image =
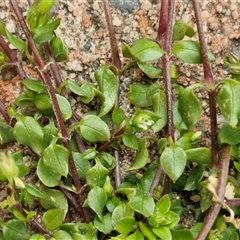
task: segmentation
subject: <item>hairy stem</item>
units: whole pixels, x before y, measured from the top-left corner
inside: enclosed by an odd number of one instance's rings
[[[121,69],[121,62],[120,60],[118,48],[115,34],[114,29],[112,22],[112,18],[109,3],[109,1],[107,0],[103,0],[104,10],[107,23],[108,30],[109,34],[110,42],[112,53],[112,57],[113,63],[116,68]]]
[[[7,112],[5,105],[0,101],[0,112],[4,118],[7,123],[10,124],[11,124],[11,119],[8,113]]]
[[[229,168],[230,156],[231,146],[229,145],[223,145],[222,157],[219,170],[218,183],[217,194],[221,202],[224,201],[224,197],[227,180],[228,176]],[[214,203],[210,209],[210,210],[204,222],[203,228],[201,230],[196,240],[205,240],[215,221],[222,206],[218,203]]]
[[[168,23],[168,12],[169,0],[161,0],[160,14],[159,19],[159,23],[157,39],[159,43],[160,42],[161,43],[163,39],[164,34],[166,30]]]
[[[215,82],[213,76],[212,70],[209,59],[208,58],[206,40],[203,28],[203,25],[201,17],[200,4],[198,0],[192,0],[193,2],[194,9],[197,25],[199,39],[201,50],[201,54],[203,63],[204,75],[205,82],[207,87],[209,91],[209,104],[210,110],[211,132],[212,164],[213,168],[218,168],[218,159],[217,132],[217,121],[215,91]]]
[[[167,136],[171,138],[174,142],[174,135],[173,114],[172,91],[171,79],[170,70],[170,57],[171,53],[172,33],[173,23],[175,3],[175,0],[164,1],[164,0],[161,3],[163,8],[168,10],[167,14],[161,10],[162,19],[160,19],[160,24],[162,20],[162,22],[163,26],[159,25],[159,27],[158,34],[159,32],[163,35],[163,31],[162,29],[166,28],[166,32],[164,29],[164,40],[163,48],[165,52],[165,53],[162,59],[163,63],[163,76],[165,88],[166,97],[167,101],[167,116],[168,120],[167,125]],[[163,195],[167,193],[168,192],[170,180],[168,176],[166,175],[164,182],[163,191]],[[161,166],[159,166],[159,168],[154,179],[154,184],[156,185],[160,180],[161,174],[157,174],[162,170],[160,170]],[[159,37],[158,35],[158,40],[161,40],[162,35]],[[157,187],[153,185],[151,187],[153,192],[154,187]],[[166,19],[167,17],[167,25],[166,22],[165,17]]]
[[[49,74],[46,68],[45,67],[45,63],[42,58],[33,39],[26,23],[15,0],[10,0],[11,5],[19,22],[20,22],[21,27],[28,41],[30,47],[33,53],[35,61],[39,69],[39,74],[47,87],[48,91],[53,107],[53,108],[57,122],[61,135],[64,146],[68,149],[70,149],[69,141],[70,137],[67,131],[60,109],[56,96],[56,93]],[[72,174],[74,183],[77,191],[79,193],[82,186],[81,182],[78,176],[75,164],[73,160],[72,154],[70,154],[69,160],[69,164],[70,170]],[[83,201],[81,196],[79,196],[81,199],[80,203],[80,207],[82,207]],[[88,221],[88,217],[87,214],[84,214],[85,220]],[[46,50],[47,54],[51,54],[50,53],[46,47],[45,51]],[[84,213],[88,211],[83,209]]]
[[[18,61],[18,58],[12,49],[11,50],[9,46],[6,42],[2,36],[1,34],[0,37],[0,46],[4,52],[7,56],[10,61],[16,68],[17,72],[21,79],[27,78],[26,77],[26,75],[23,69],[20,65]]]

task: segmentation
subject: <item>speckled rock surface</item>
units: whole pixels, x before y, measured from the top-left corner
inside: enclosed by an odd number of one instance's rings
[[[140,3],[139,0],[109,0],[110,4],[121,11],[125,13],[130,13],[134,10],[138,9],[140,7]]]

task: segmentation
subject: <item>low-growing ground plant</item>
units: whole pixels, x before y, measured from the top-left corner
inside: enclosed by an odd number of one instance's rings
[[[112,53],[112,65],[102,65],[94,73],[97,85],[87,81],[81,84],[73,80],[62,79],[58,67],[58,62],[66,61],[68,56],[68,48],[55,33],[61,21],[51,12],[56,0],[35,0],[29,7],[25,18],[15,0],[10,0],[11,8],[14,12],[25,36],[25,40],[11,34],[6,27],[5,22],[0,22],[0,68],[15,68],[22,81],[23,91],[8,108],[0,102],[0,110],[2,117],[0,124],[0,144],[4,150],[12,143],[17,142],[31,151],[31,160],[27,167],[24,161],[24,151],[9,152],[0,151],[0,180],[9,191],[8,196],[1,202],[0,215],[0,239],[10,240],[15,239],[68,239],[72,240],[91,239],[139,239],[186,240],[239,239],[239,186],[240,158],[239,154],[240,132],[239,126],[240,104],[240,58],[231,53],[224,62],[232,74],[232,78],[226,78],[216,83],[213,76],[210,62],[214,61],[214,56],[207,48],[200,13],[199,1],[192,0],[196,19],[199,41],[189,40],[196,34],[193,27],[181,20],[174,21],[175,1],[162,0],[161,4],[158,35],[157,39],[149,39],[145,36],[134,41],[132,45],[122,43],[122,54],[125,59],[124,64],[120,59],[108,1],[102,0],[109,33]],[[126,109],[119,108],[119,94],[122,74],[128,69],[139,68],[148,78],[148,82],[131,84],[126,97],[136,111],[129,117],[126,113]],[[204,78],[201,82],[184,87],[178,83],[177,63],[176,58],[187,64],[203,64]],[[196,125],[202,113],[202,100],[197,97],[195,91],[200,89],[208,94],[208,103],[210,110],[211,146],[202,146],[201,141],[201,131]],[[178,196],[183,191],[194,192],[200,196],[200,206],[195,209],[195,221],[189,229],[179,224],[185,208]],[[79,116],[72,108],[69,100],[69,96],[75,96],[81,106],[86,106],[96,99],[100,102],[99,107]],[[124,170],[127,174],[122,175],[120,152],[123,146],[135,153],[134,161],[130,167]],[[32,64],[39,75],[39,79],[28,79],[21,63],[22,58]],[[219,110],[223,116],[225,121],[221,128],[217,128],[217,114]],[[66,216],[76,212],[79,218],[73,222],[68,221]],[[149,144],[155,145],[156,153],[150,158]],[[235,169],[236,177],[229,176],[229,164]],[[29,182],[30,173],[34,175]]]

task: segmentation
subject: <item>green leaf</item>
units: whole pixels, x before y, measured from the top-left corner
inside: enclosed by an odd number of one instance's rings
[[[131,87],[130,88],[128,93],[127,96],[131,103],[138,107],[147,107],[152,105],[152,98],[147,98],[147,94],[149,86],[150,85],[144,84],[133,84],[129,86]]]
[[[50,44],[51,51],[55,60],[58,62],[64,61],[67,60],[69,52],[68,53],[68,49],[67,47],[59,37],[55,37],[51,39]]]
[[[50,101],[49,95],[45,93],[40,93],[34,96],[34,103],[36,107],[40,110],[42,110],[51,109],[52,107],[52,103]]]
[[[187,158],[185,153],[184,150],[177,146],[173,144],[171,146],[166,148],[163,152],[160,158],[160,161],[162,166],[164,170],[167,174],[172,180],[174,182],[180,177],[183,172],[185,168]]]
[[[40,198],[40,202],[42,206],[46,209],[53,209],[51,208],[58,209],[62,209],[64,213],[64,217],[65,217],[68,211],[68,202],[64,194],[60,191],[55,189],[51,189],[46,187],[44,187],[42,191],[43,195],[44,193],[44,198]]]
[[[183,41],[178,41],[173,47],[171,52],[181,60],[186,63],[194,64],[195,63],[202,63],[202,58],[200,49],[200,45],[198,42],[190,40],[181,40]],[[208,50],[208,57],[211,62],[213,62],[215,59],[214,55],[210,52]]]
[[[25,188],[29,194],[30,193],[32,196],[36,197],[43,198],[46,196],[38,189],[38,187],[30,183],[28,184],[27,185],[26,183]]]
[[[29,146],[35,153],[40,154],[44,148],[43,134],[43,130],[42,129],[38,122],[32,117],[24,117],[20,116],[22,117],[17,117],[17,122],[14,127],[14,135],[17,141],[21,144]]]
[[[147,164],[149,157],[148,149],[147,148],[147,143],[146,139],[143,138],[139,140],[139,146],[133,165],[129,168],[124,171],[129,171],[136,170],[142,168]]]
[[[160,78],[163,74],[162,70],[149,65],[143,62],[137,61],[137,64],[142,71],[143,72],[151,78]]]
[[[28,11],[28,15],[39,14],[45,14],[49,12],[50,10],[54,5],[55,4],[55,0],[47,0],[49,1],[41,0],[35,0],[33,4],[30,7]]]
[[[0,122],[0,145],[2,145],[6,143],[9,143],[15,140],[13,132],[13,128],[7,124]]]
[[[156,235],[152,232],[153,231],[149,229],[146,224],[142,222],[138,222],[138,225],[143,235],[149,240],[156,240]]]
[[[135,57],[138,61],[143,62],[148,62],[157,60],[161,57],[163,56],[164,52],[156,42],[148,39],[144,37],[140,39],[134,41],[132,46],[131,48],[131,52],[134,58]]]
[[[195,239],[196,239],[203,226],[203,222],[196,222],[198,223],[194,224],[190,230],[194,238]]]
[[[201,114],[202,108],[200,100],[197,98],[193,91],[195,89],[198,87],[202,87],[201,86],[200,84],[196,84],[195,86],[193,85],[183,90],[179,93],[179,97],[178,108],[179,112],[181,115],[184,122],[187,126],[189,128],[193,127],[194,125],[198,120]]]
[[[114,106],[117,98],[117,80],[115,74],[110,70],[108,66],[101,66],[96,72],[95,70],[95,74],[94,74],[99,86],[100,91],[101,91],[105,98],[103,102],[100,110],[99,117],[106,115]]]
[[[124,239],[129,240],[134,240],[132,239],[137,240],[144,240],[144,238],[143,234],[138,230],[136,231],[132,234],[130,235],[126,238]]]
[[[130,125],[134,126],[139,131],[146,131],[159,120],[159,116],[153,112],[148,110],[140,109],[136,111],[130,120]]]
[[[89,142],[93,143],[94,142],[100,142],[109,140],[110,136],[110,131],[108,126],[100,117],[93,115],[85,115],[80,122],[80,130],[81,134],[85,140],[86,139]]]
[[[98,158],[95,159],[96,163],[95,166],[88,170],[87,174],[86,175],[87,183],[90,185],[96,186],[103,187],[104,184],[108,175],[108,170],[103,166]]]
[[[238,230],[234,227],[231,226],[227,228],[222,232],[223,239],[226,240],[234,240],[232,239],[236,240],[239,240],[239,235]]]
[[[187,157],[187,161],[191,162],[195,162],[199,164],[202,164],[206,166],[210,166],[211,164],[211,150],[209,148],[203,147],[198,147],[200,148],[196,148],[185,150],[185,152]]]
[[[209,208],[212,204],[212,194],[207,188],[208,181],[202,181],[204,182],[200,182],[199,186],[200,192],[200,197],[201,195],[200,201],[200,205],[202,213],[203,212]]]
[[[174,25],[173,28],[173,33],[172,37],[173,41],[176,40],[182,40],[184,37],[186,32],[186,28],[184,20],[180,19],[181,20],[177,20]]]
[[[127,235],[134,229],[134,226],[136,222],[135,218],[131,217],[126,217],[122,219],[117,222],[115,227],[118,232],[122,234]]]
[[[53,32],[60,24],[61,19],[59,18],[47,24],[42,25],[44,26],[39,26],[35,28],[32,28],[31,31],[33,34],[34,35],[39,35],[39,36],[50,33],[54,33]]]
[[[87,199],[89,207],[95,212],[100,220],[103,221],[103,210],[106,204],[107,200],[107,194],[102,188],[95,186],[90,190],[90,191],[88,194]]]
[[[218,93],[217,99],[220,110],[224,117],[227,123],[234,126],[237,125],[239,116],[240,114],[240,93],[239,95],[240,90],[240,86],[238,82],[234,81],[225,81],[225,83],[222,87]]]
[[[154,215],[158,216],[160,215],[164,215],[170,210],[171,202],[169,195],[168,196],[167,194],[162,197],[161,198],[156,204],[154,210]]]
[[[124,121],[125,117],[123,110],[119,107],[115,107],[112,112],[112,119],[113,123],[119,127],[123,121]]]
[[[124,133],[122,140],[123,140],[123,144],[128,147],[133,149],[138,150],[139,146],[139,141],[138,139],[134,134],[130,133],[126,133],[125,135]]]
[[[110,213],[106,213],[108,214],[104,215],[102,221],[96,216],[94,218],[94,227],[95,227],[101,232],[105,234],[107,234],[111,233],[112,229],[112,224],[111,215]]]
[[[68,149],[54,142],[52,142],[43,152],[43,160],[44,164],[54,172],[63,176],[67,177],[68,173],[68,162],[69,154],[70,154]]]
[[[86,178],[86,174],[91,167],[90,162],[87,160],[83,159],[82,154],[77,152],[73,152],[75,153],[72,153],[74,161],[78,175],[80,178],[85,180]]]
[[[185,24],[186,30],[185,35],[189,37],[193,37],[195,33],[195,31],[193,27],[189,25]]]
[[[27,44],[22,40],[18,38],[17,38],[6,29],[6,35],[9,41],[12,45],[18,49],[23,50],[27,50]]]
[[[125,217],[126,217],[126,210],[127,212],[126,208],[127,208],[125,203],[121,202],[115,207],[115,209],[113,210],[112,217],[112,223],[113,227],[115,227],[118,221],[119,221]]]
[[[10,220],[4,223],[2,223],[2,230],[4,239],[9,239],[28,240],[30,236],[29,230],[27,228],[24,222],[21,221],[16,219],[12,219],[14,220]]]
[[[165,127],[167,123],[167,111],[166,96],[163,90],[161,91],[160,91],[156,94],[153,96],[152,101],[153,105],[153,109],[154,113],[156,113],[160,118],[152,127],[153,131],[156,132],[157,132],[163,129],[163,127]]]
[[[61,209],[51,209],[47,211],[43,214],[42,220],[44,225],[46,229],[50,230],[54,230],[58,228],[62,223],[64,219],[64,211]]]
[[[37,174],[41,182],[45,185],[49,187],[53,187],[58,186],[59,183],[61,178],[61,174],[57,174],[47,167],[44,163],[41,157],[39,161],[38,160],[37,170]]]
[[[33,92],[41,93],[46,91],[47,89],[45,85],[39,81],[38,81],[31,79],[25,79],[21,81],[24,86],[30,90],[35,91]]]
[[[55,231],[53,234],[54,239],[59,240],[64,240],[62,239],[67,240],[73,240],[73,239],[70,234],[65,231],[61,230],[57,230],[59,231]]]
[[[236,144],[240,143],[240,129],[232,126],[230,125],[226,125],[222,127],[219,132],[219,139],[221,144],[226,143],[232,145],[238,145]]]
[[[141,214],[145,217],[147,217],[151,216],[154,210],[154,206],[155,206],[153,198],[150,196],[146,195],[140,196],[142,195],[136,195],[132,197],[129,203],[130,203],[131,208],[135,211],[140,213]]]
[[[104,167],[110,170],[115,168],[116,166],[116,159],[110,154],[106,152],[103,152],[103,151],[99,153],[98,157],[100,161]]]
[[[46,240],[46,238],[41,234],[35,234],[31,235],[32,236],[28,239],[31,240]]]
[[[34,39],[35,44],[39,44],[38,45],[45,42],[49,41],[54,35],[54,33],[52,32],[48,32],[45,34],[39,35],[35,35],[33,39]]]
[[[65,121],[69,119],[70,117],[71,119],[72,113],[72,109],[70,104],[68,100],[64,97],[60,95],[56,94],[57,99],[61,112],[62,116]]]
[[[161,238],[159,239],[166,240],[172,240],[172,236],[170,231],[168,227],[164,226],[160,226],[157,228],[152,228],[152,231],[159,237]]]
[[[203,177],[205,168],[201,165],[198,165],[191,169],[191,170],[187,179],[187,181],[185,185],[184,190],[191,191],[195,190],[198,186],[199,183]]]
[[[172,240],[195,240],[195,239],[190,231],[191,230],[183,229],[179,229],[181,230],[176,230],[172,232]]]

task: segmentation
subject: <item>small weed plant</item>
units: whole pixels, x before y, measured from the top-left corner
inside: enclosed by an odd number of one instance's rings
[[[31,159],[27,167],[23,161],[24,152],[20,150],[12,153],[0,151],[0,181],[8,190],[8,195],[0,204],[0,239],[7,240],[47,239],[56,240],[92,240],[97,239],[128,240],[155,239],[170,240],[239,239],[240,189],[240,157],[239,153],[240,135],[240,60],[235,54],[230,54],[224,63],[232,73],[232,78],[226,78],[215,84],[210,63],[215,60],[213,54],[207,49],[200,14],[199,0],[192,0],[198,30],[199,42],[191,40],[195,33],[194,29],[182,20],[174,21],[175,1],[161,0],[158,35],[157,39],[149,39],[145,36],[135,40],[132,45],[122,43],[122,54],[125,59],[123,64],[120,59],[109,7],[107,0],[102,1],[109,33],[112,53],[112,65],[102,65],[94,73],[97,85],[87,81],[83,83],[61,78],[57,63],[67,60],[68,48],[55,33],[61,21],[51,12],[56,0],[35,0],[29,7],[25,18],[15,0],[9,0],[10,4],[27,40],[20,39],[7,30],[4,22],[0,22],[0,68],[14,68],[20,77],[23,88],[22,92],[8,108],[0,102],[0,110],[2,117],[0,124],[0,143],[3,150],[15,141],[31,151]],[[119,87],[124,70],[138,68],[148,77],[148,82],[131,84],[126,97],[135,111],[130,117],[126,115],[126,110],[119,107]],[[198,83],[184,87],[178,84],[177,62],[176,58],[187,64],[203,64],[204,79]],[[201,131],[196,125],[202,113],[202,99],[198,98],[195,92],[199,89],[207,93],[210,112],[210,147],[201,144]],[[195,210],[195,218],[192,226],[188,229],[179,223],[185,211],[180,197],[183,191],[200,196],[200,204]],[[69,100],[74,95],[82,109],[97,98],[101,104],[97,108],[79,116],[72,108]],[[129,168],[121,170],[121,151],[123,147],[135,152],[134,159]],[[38,74],[39,79],[29,79],[23,69],[21,59],[23,58],[33,65]],[[217,114],[219,110],[226,121],[221,127],[217,127]],[[68,221],[68,214],[77,214],[77,221]],[[236,176],[229,176],[229,166],[235,169]],[[150,152],[150,144],[155,146],[156,150],[153,157]]]

